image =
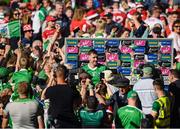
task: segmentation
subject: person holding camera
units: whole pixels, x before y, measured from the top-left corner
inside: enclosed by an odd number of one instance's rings
[[[72,128],[79,127],[79,123],[74,113],[73,108],[73,103],[76,98],[78,98],[78,95],[74,93],[74,92],[70,86],[66,83],[66,75],[67,71],[66,67],[62,65],[58,65],[53,71],[51,71],[50,83],[56,80],[56,85],[50,85],[43,91],[41,99],[49,99],[50,103],[49,109],[48,112],[50,122],[52,127],[59,128]]]

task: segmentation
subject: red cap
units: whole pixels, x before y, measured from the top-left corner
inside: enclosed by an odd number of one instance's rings
[[[133,10],[130,10],[127,16],[127,17],[131,19],[134,14],[138,12],[137,11],[136,9],[131,9]]]
[[[143,4],[139,3],[137,3],[136,6],[136,8],[143,8],[144,7]]]
[[[113,113],[113,111],[112,106],[108,106],[108,109],[105,111],[108,113]]]
[[[32,29],[31,25],[29,24],[27,24],[23,26],[23,31],[31,31]]]
[[[89,20],[97,17],[99,15],[98,12],[97,14],[95,10],[92,10],[88,11],[86,15],[86,19]]]
[[[56,21],[56,18],[54,17],[49,15],[49,16],[46,17],[46,21],[48,22],[52,21]]]

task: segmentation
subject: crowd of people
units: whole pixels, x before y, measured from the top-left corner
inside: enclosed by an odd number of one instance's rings
[[[15,21],[19,21],[21,25],[21,36],[9,37],[0,33],[0,127],[3,128],[102,128],[180,128],[180,103],[178,99],[180,95],[180,4],[178,0],[87,0],[0,0],[0,26]],[[160,72],[157,74],[156,68],[149,64],[145,64],[141,70],[141,78],[133,85],[130,84],[130,80],[121,74],[117,74],[106,66],[98,64],[98,52],[92,49],[88,53],[89,57],[88,63],[76,69],[72,69],[72,66],[66,63],[65,38],[74,38],[169,38],[173,39],[173,66],[168,75],[169,85],[165,88],[163,79]]]

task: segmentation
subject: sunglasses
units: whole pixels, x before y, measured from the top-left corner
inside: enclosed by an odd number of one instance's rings
[[[175,26],[173,27],[178,28],[179,27],[180,29],[180,26]]]
[[[19,16],[21,14],[19,13],[14,13],[15,16]]]

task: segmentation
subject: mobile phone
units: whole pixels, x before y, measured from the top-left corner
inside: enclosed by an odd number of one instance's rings
[[[100,80],[104,79],[105,76],[104,73],[100,73]]]

